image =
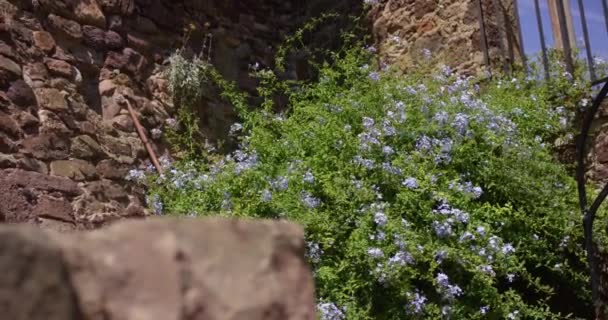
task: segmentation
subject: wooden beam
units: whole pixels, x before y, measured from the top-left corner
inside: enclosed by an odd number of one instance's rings
[[[550,15],[553,34],[554,46],[557,49],[563,50],[564,46],[561,33],[559,17],[557,9],[557,0],[548,0],[549,6],[549,11]],[[562,0],[564,5],[564,9],[569,40],[571,48],[576,48],[576,39],[574,29],[570,0]]]

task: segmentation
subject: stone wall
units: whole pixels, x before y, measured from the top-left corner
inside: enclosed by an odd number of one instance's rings
[[[379,52],[386,63],[398,66],[406,70],[416,65],[421,59],[425,59],[424,49],[429,50],[431,55],[460,73],[471,74],[479,74],[485,71],[485,64],[482,46],[477,0],[387,0],[373,6],[370,16],[373,23],[373,31]],[[486,31],[491,67],[494,71],[502,67],[502,61],[519,61],[520,54],[517,25],[511,0],[483,0],[484,23]],[[513,47],[513,60],[509,53]]]
[[[170,54],[183,47],[187,55],[207,50],[211,53],[211,62],[226,78],[237,82],[242,89],[255,94],[256,81],[249,77],[250,65],[257,63],[262,67],[272,67],[275,51],[284,38],[309,18],[331,10],[347,15],[361,13],[362,1],[201,0],[0,0],[0,203],[0,220],[11,222],[35,221],[63,228],[74,226],[92,226],[115,218],[147,215],[144,191],[124,179],[130,169],[150,167],[149,157],[137,133],[126,106],[119,103],[122,96],[131,97],[135,111],[158,155],[167,154],[166,148],[156,133],[163,131],[175,109],[170,97],[168,83],[164,76]],[[450,52],[445,62],[463,72],[480,70],[482,61],[480,36],[475,1],[435,0],[389,0],[376,3],[369,15],[377,47],[386,61],[406,68],[414,63],[424,47],[438,56]],[[213,91],[197,109],[203,134],[211,139],[225,139],[229,127],[237,118],[230,106],[213,96]],[[306,40],[317,45],[330,46],[339,36],[336,26],[344,21],[322,26]],[[498,44],[491,0],[484,0],[491,51],[495,63]],[[301,78],[310,76],[296,51],[288,59],[289,68],[283,77]],[[211,48],[204,48],[205,40],[210,40]]]
[[[162,77],[169,57],[177,48],[185,47],[188,54],[201,52],[206,38],[212,38],[211,61],[227,79],[237,81],[243,89],[253,91],[256,83],[248,77],[249,65],[257,62],[262,66],[271,66],[275,50],[283,39],[309,14],[313,14],[320,7],[304,6],[300,1],[145,0],[0,0],[0,204],[0,220],[10,222],[35,221],[64,228],[70,226],[92,226],[116,217],[147,215],[143,191],[123,179],[131,168],[150,166],[150,161],[125,105],[119,103],[118,96],[129,96],[148,137],[154,129],[164,130],[166,120],[175,111],[168,90],[168,82]],[[228,126],[237,119],[228,104],[209,98],[200,107],[201,123],[207,134],[227,132]],[[348,1],[339,1],[321,6],[349,9]],[[160,140],[152,140],[158,156],[167,153]]]

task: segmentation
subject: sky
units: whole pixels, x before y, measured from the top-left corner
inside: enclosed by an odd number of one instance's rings
[[[599,56],[605,59],[608,59],[608,32],[603,12],[602,0],[583,0],[590,39],[590,43],[591,51],[594,56]],[[519,12],[526,55],[532,55],[539,52],[541,47],[539,34],[534,5],[534,0],[518,0]],[[580,45],[581,55],[584,58],[586,54],[584,50],[582,26],[579,7],[578,0],[570,0],[571,8],[577,41]],[[553,43],[553,33],[552,33],[547,0],[540,0],[545,38],[548,47],[551,47]]]

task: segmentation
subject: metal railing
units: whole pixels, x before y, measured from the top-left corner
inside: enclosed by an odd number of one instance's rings
[[[481,36],[481,48],[483,52],[485,68],[491,73],[492,69],[491,52],[488,36],[488,25],[487,21],[491,16],[496,24],[492,25],[500,36],[499,47],[502,68],[504,72],[510,72],[516,63],[514,46],[518,46],[520,62],[527,72],[528,60],[525,52],[519,10],[519,0],[472,0],[476,2]],[[563,52],[563,61],[566,71],[572,74],[574,70],[574,61],[573,56],[575,39],[569,39],[572,26],[568,26],[566,11],[570,11],[563,0],[533,0],[537,29],[540,41],[540,50],[545,79],[549,80],[551,78],[548,48],[543,19],[541,1],[555,5],[554,19],[559,30],[552,30],[556,41],[561,44],[560,48]],[[583,42],[586,54],[587,70],[591,81],[593,85],[604,83],[607,79],[597,79],[595,62],[593,57],[585,6],[585,0],[572,0],[577,2],[580,18]],[[601,2],[606,23],[606,30],[608,33],[608,0],[596,0]],[[493,6],[494,12],[484,10],[484,4]],[[508,9],[504,2],[511,4]]]

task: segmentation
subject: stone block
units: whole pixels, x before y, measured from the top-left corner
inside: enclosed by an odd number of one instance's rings
[[[55,41],[52,35],[49,33],[45,31],[34,31],[33,34],[33,38],[35,46],[36,46],[43,51],[47,53],[49,53],[53,51],[56,45]]]
[[[298,226],[283,222],[226,220],[218,219],[151,219],[118,222],[103,230],[89,232],[61,234],[28,226],[0,226],[0,276],[0,305],[10,306],[2,314],[8,319],[49,320],[67,320],[96,319],[101,314],[105,320],[180,320],[195,319],[218,320],[316,320],[312,275],[304,259],[304,239],[302,229]]]
[[[50,165],[50,169],[51,175],[65,177],[71,179],[75,181],[80,181],[89,180],[96,177],[96,171],[94,166],[88,162],[81,160],[76,159],[72,160],[61,160],[53,161]]]
[[[58,90],[53,88],[39,88],[34,91],[36,95],[39,106],[43,108],[59,112],[68,110],[68,104],[66,100],[64,95]]]

